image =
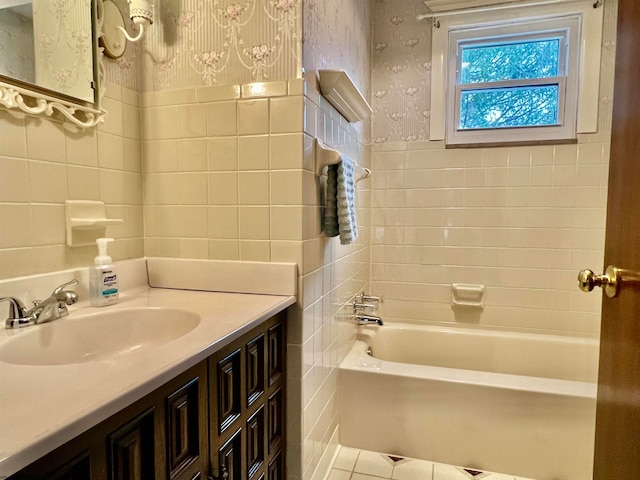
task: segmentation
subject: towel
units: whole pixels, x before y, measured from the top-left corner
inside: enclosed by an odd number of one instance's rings
[[[355,193],[354,162],[348,157],[343,155],[337,164],[328,166],[325,202],[324,232],[326,236],[332,237],[339,236],[341,244],[352,244],[356,239],[358,234],[355,211]]]

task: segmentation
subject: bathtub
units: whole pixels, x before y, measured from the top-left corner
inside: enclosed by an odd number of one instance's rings
[[[512,333],[403,324],[390,324],[382,327],[364,326],[353,347],[339,368],[339,398],[340,444],[347,446],[543,480],[586,480],[592,478],[595,422],[598,340],[545,335]]]

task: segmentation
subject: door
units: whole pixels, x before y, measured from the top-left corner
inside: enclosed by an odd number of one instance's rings
[[[640,479],[640,286],[624,282],[615,298],[603,296],[599,378],[596,425],[594,480]],[[606,237],[604,265],[611,265],[640,272],[640,90],[639,86],[640,64],[640,2],[636,0],[619,0],[616,64]]]

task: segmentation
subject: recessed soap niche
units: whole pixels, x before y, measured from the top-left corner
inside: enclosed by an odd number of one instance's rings
[[[106,227],[112,225],[117,225],[123,223],[123,219],[113,219],[107,218],[106,209],[104,202],[98,201],[68,200],[65,202],[66,216],[66,243],[70,247],[95,245],[96,238],[106,237]]]

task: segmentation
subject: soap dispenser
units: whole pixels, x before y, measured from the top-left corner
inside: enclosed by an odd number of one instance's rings
[[[90,267],[89,271],[90,287],[90,302],[91,306],[98,307],[111,305],[117,303],[118,299],[118,279],[115,266],[112,262],[112,258],[107,255],[107,247],[108,243],[113,241],[113,238],[98,238],[96,241],[98,249],[98,255],[94,260],[94,265]]]

